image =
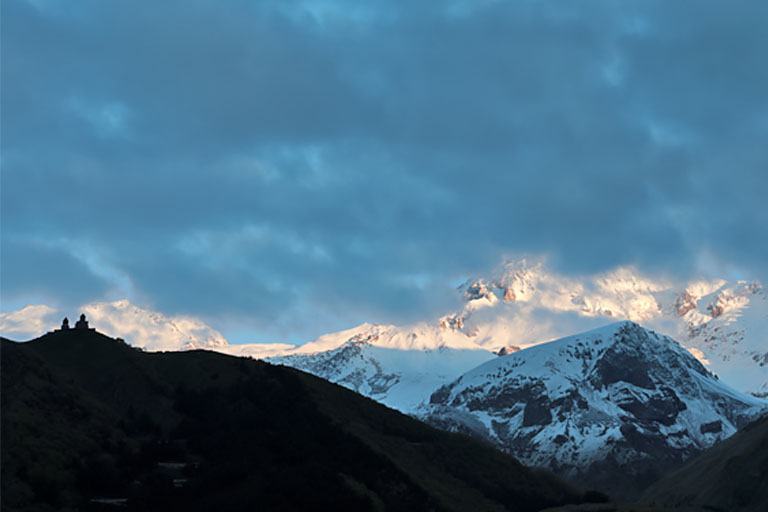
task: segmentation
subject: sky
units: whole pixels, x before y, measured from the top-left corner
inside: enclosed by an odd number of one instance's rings
[[[31,303],[69,310],[93,301],[127,300],[167,314],[199,317],[233,341],[303,341],[364,322],[407,323],[445,313],[456,301],[455,285],[510,258],[536,257],[564,275],[583,275],[629,265],[651,275],[768,280],[768,4],[762,1],[450,1],[165,1],[140,4],[123,0],[3,0],[0,15],[0,150],[0,310],[7,313]]]

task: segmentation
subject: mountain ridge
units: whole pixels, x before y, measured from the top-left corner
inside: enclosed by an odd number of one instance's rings
[[[694,357],[672,339],[647,330],[632,322],[624,321],[591,331],[535,346],[486,362],[439,389],[414,414],[433,425],[470,434],[487,441],[514,455],[528,465],[546,467],[579,484],[630,497],[666,469],[680,463],[728,436],[766,407],[767,402],[726,387]],[[623,474],[636,485],[623,487],[615,483],[618,474]]]
[[[115,499],[131,510],[164,510],[181,507],[187,510],[251,510],[255,505],[267,510],[306,510],[310,508],[333,508],[339,510],[476,510],[539,509],[553,504],[584,501],[584,497],[552,476],[527,470],[515,460],[471,439],[441,432],[343,388],[297,370],[201,350],[167,353],[143,352],[92,330],[58,331],[26,343],[0,340],[2,371],[2,510],[98,508],[92,499]]]
[[[229,344],[221,334],[192,317],[172,317],[134,306],[127,301],[86,305],[83,310],[100,326],[148,350],[171,350],[209,348],[230,354],[263,358],[288,356],[296,365],[303,356],[308,359],[301,367],[312,372],[311,358],[316,354],[339,349],[345,344],[360,341],[359,337],[379,336],[372,344],[405,350],[435,350],[445,347],[467,350],[483,350],[494,354],[508,347],[512,350],[560,338],[576,332],[582,332],[613,321],[627,319],[672,336],[687,348],[712,371],[738,389],[760,396],[768,394],[768,296],[758,282],[699,279],[684,282],[647,277],[629,266],[598,274],[574,277],[558,274],[545,267],[543,261],[516,260],[507,262],[486,276],[473,277],[457,288],[457,296],[462,302],[456,309],[432,321],[410,325],[362,324],[354,328],[322,335],[312,341],[297,346],[291,343],[263,343]],[[50,319],[56,310],[43,306],[30,306],[21,311],[0,314],[0,329],[7,333],[18,331],[23,324],[54,327]],[[397,373],[397,368],[387,368],[384,373]]]
[[[355,328],[322,336],[315,342],[281,352],[268,358],[272,362],[296,367],[343,385],[408,413],[431,394],[428,383],[439,386],[469,370],[471,365],[493,360],[496,354],[512,352],[620,320],[640,321],[649,328],[672,335],[711,371],[738,390],[762,397],[768,393],[768,298],[759,283],[738,282],[732,285],[721,279],[692,281],[680,286],[666,281],[645,278],[626,268],[580,280],[552,274],[540,263],[530,265],[523,260],[504,265],[488,278],[472,278],[457,288],[465,303],[461,310],[441,317],[436,323],[407,326],[364,324]],[[413,351],[411,359],[431,359],[430,363],[409,370],[407,358],[378,357],[377,349],[371,347],[389,347]],[[453,359],[439,353],[457,349],[470,356],[465,365],[455,364]],[[406,391],[409,382],[415,383]]]

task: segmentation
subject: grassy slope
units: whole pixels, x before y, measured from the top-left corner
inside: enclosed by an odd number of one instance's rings
[[[550,496],[561,502],[572,500],[572,490],[565,487],[550,473],[531,471],[512,458],[484,444],[463,435],[438,431],[397,412],[382,407],[374,401],[362,398],[351,408],[336,387],[318,386],[310,389],[323,410],[334,418],[349,432],[362,439],[380,453],[388,456],[433,494],[441,497],[444,503],[466,510],[503,510],[495,502],[512,509],[528,501],[536,501],[538,496]],[[301,379],[315,379],[310,375],[302,374]]]
[[[755,512],[763,512],[768,510],[768,417],[764,417],[749,425],[733,436],[716,445],[647,489],[643,496],[643,500],[669,505],[683,504],[705,506],[711,510]]]
[[[256,503],[266,510],[300,510],[330,506],[340,510],[538,510],[546,506],[579,501],[579,495],[548,474],[536,474],[492,448],[459,435],[438,431],[343,388],[295,370],[209,352],[143,353],[95,332],[54,333],[24,344],[2,341],[2,420],[3,510],[42,509],[49,503],[53,509],[82,507],[84,499],[97,495],[129,496],[134,509],[184,505],[188,509],[251,509]],[[163,459],[202,460],[199,470],[189,475],[189,484],[182,490],[170,489],[167,476],[156,470],[156,462]]]
[[[2,444],[2,487],[3,509],[14,501],[21,503],[37,503],[40,510],[55,510],[56,506],[44,507],[43,503],[58,504],[74,503],[77,499],[75,472],[70,470],[77,462],[82,453],[97,453],[126,441],[124,435],[110,426],[117,420],[113,411],[97,399],[75,385],[73,379],[65,378],[33,352],[11,343],[2,344]]]

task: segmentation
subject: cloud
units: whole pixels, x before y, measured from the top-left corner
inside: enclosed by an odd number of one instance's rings
[[[19,310],[4,313],[0,313],[0,333],[4,337],[16,340],[27,340],[41,335],[50,330],[52,330],[59,325],[56,316],[57,310],[48,306],[42,305],[28,305]]]
[[[363,321],[405,322],[442,312],[452,301],[447,283],[493,266],[506,254],[547,254],[552,265],[566,274],[590,273],[629,264],[649,272],[695,275],[704,254],[722,270],[764,280],[768,270],[767,150],[768,88],[768,7],[757,1],[724,7],[716,2],[587,2],[465,2],[353,3],[326,1],[235,3],[228,9],[206,2],[165,2],[139,12],[128,2],[83,2],[67,10],[53,2],[8,1],[3,4],[3,292],[5,303],[19,304],[22,296],[75,305],[93,300],[127,298],[173,314],[187,313],[271,338],[304,340]],[[78,278],[70,282],[38,270],[45,266]],[[73,253],[71,239],[95,257]]]
[[[114,337],[123,337],[129,344],[152,351],[194,349],[210,349],[227,346],[227,340],[218,332],[199,319],[191,316],[167,316],[158,312],[135,306],[128,301],[123,300],[109,303],[94,303],[85,305],[80,308],[90,321],[91,326]]]
[[[0,280],[2,284],[0,295],[4,304],[12,304],[27,301],[43,300],[55,306],[68,303],[75,303],[105,294],[109,285],[91,270],[88,265],[76,257],[64,246],[48,240],[37,240],[33,237],[21,238],[10,236],[5,232],[3,238],[0,253],[2,260],[0,267]]]
[[[198,318],[190,316],[167,316],[162,313],[133,305],[127,300],[85,304],[69,312],[45,305],[28,305],[18,310],[0,314],[0,332],[2,336],[22,341],[36,338],[61,326],[62,319],[66,316],[71,319],[70,324],[73,328],[80,313],[85,314],[91,327],[112,337],[121,337],[131,345],[152,351],[202,349],[220,349],[225,352],[241,355],[268,353],[277,349],[277,345],[267,344],[263,347],[238,346],[230,348],[226,339],[217,331],[211,328]]]

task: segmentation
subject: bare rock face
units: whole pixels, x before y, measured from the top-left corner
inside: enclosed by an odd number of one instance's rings
[[[455,331],[463,329],[464,325],[464,318],[457,314],[445,317],[440,320],[439,324],[440,328],[453,330]]]
[[[502,356],[514,353],[519,351],[522,349],[518,346],[514,345],[508,345],[498,350],[497,355]]]
[[[722,315],[725,311],[725,303],[719,299],[718,301],[711,304],[706,308],[710,313],[713,319],[718,317]]]
[[[578,484],[608,490],[620,496],[629,496],[667,468],[679,463],[733,433],[766,406],[765,401],[733,391],[719,381],[694,357],[670,338],[658,335],[631,322],[622,322],[594,331],[535,346],[488,362],[437,390],[416,414],[436,426],[467,432],[490,441],[528,465],[547,467]]]
[[[678,317],[681,317],[688,313],[696,308],[699,298],[686,289],[681,295],[679,295],[675,303],[675,310]]]
[[[469,301],[483,299],[487,299],[491,301],[496,301],[496,296],[486,282],[482,280],[478,280],[467,286],[464,295],[466,300]]]

